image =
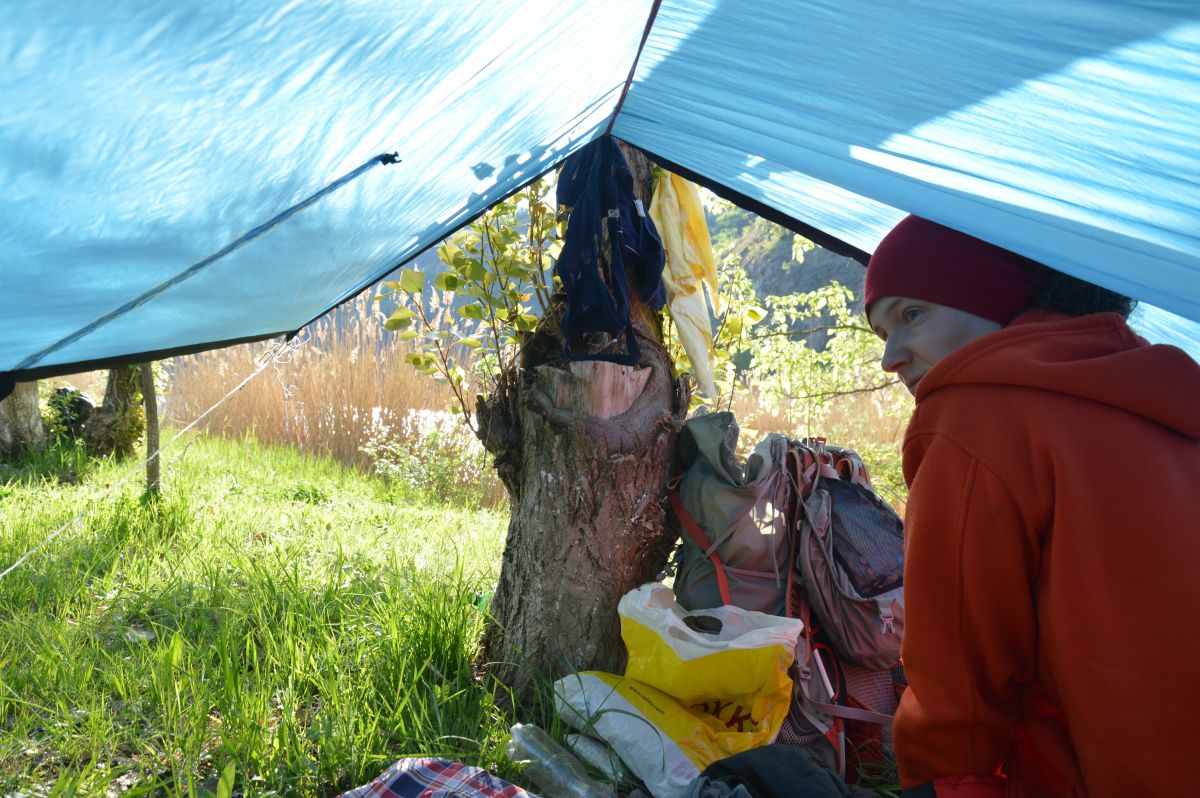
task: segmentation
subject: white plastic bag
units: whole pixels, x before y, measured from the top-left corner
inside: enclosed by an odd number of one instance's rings
[[[790,707],[793,686],[788,672],[803,625],[800,621],[728,606],[688,612],[677,604],[670,589],[655,582],[629,592],[619,603],[623,638],[630,653],[626,676],[587,671],[560,679],[555,685],[557,709],[567,724],[604,739],[657,798],[676,798],[712,762],[773,741]]]

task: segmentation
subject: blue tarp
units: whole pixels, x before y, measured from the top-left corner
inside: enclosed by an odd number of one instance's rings
[[[610,128],[613,134],[718,186],[866,253],[905,211],[924,215],[1142,300],[1139,329],[1200,354],[1200,7],[1193,2],[1111,2],[1107,0],[798,2],[779,0],[516,0],[409,2],[263,0],[256,3],[131,0],[79,5],[34,0],[6,7],[0,37],[0,370],[24,378],[296,331]],[[395,152],[398,164],[374,159]]]

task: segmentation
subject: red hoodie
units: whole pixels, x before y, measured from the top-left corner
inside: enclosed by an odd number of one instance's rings
[[[1200,751],[1200,366],[1177,347],[1147,345],[1114,313],[1075,318],[1034,311],[950,354],[917,384],[916,408],[904,441],[904,473],[911,490],[907,507],[906,618],[903,660],[910,685],[895,719],[895,746],[905,789],[932,782],[938,796],[1160,796],[1194,792]]]

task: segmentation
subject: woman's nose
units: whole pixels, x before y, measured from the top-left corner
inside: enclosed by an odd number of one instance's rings
[[[911,358],[907,350],[900,342],[897,337],[893,336],[885,342],[884,351],[881,361],[881,368],[886,372],[895,372],[908,363]]]

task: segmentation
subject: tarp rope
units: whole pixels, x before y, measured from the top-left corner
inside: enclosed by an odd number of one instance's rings
[[[291,206],[262,224],[252,229],[218,251],[193,264],[186,269],[94,321],[26,358],[15,366],[11,371],[18,372],[32,367],[54,352],[77,341],[113,320],[137,308],[172,287],[194,276],[205,268],[279,225],[295,214],[316,202],[320,199],[359,177],[380,164],[394,164],[400,161],[398,153],[393,152],[378,155],[299,202]]]
[[[605,135],[611,135],[616,121],[631,86],[643,50],[652,28],[661,4],[661,0],[654,0],[645,25],[639,45],[626,80],[605,131]]]
[[[165,447],[174,443],[191,430],[204,419],[240,391],[265,369],[284,357],[292,355],[308,339],[290,337],[281,341],[261,356],[255,369],[234,387],[164,444],[141,460],[107,488],[89,500],[83,509],[0,573],[1,580],[40,552],[62,533],[82,520],[93,503],[106,498],[134,475],[143,471],[146,465],[158,457]]]

